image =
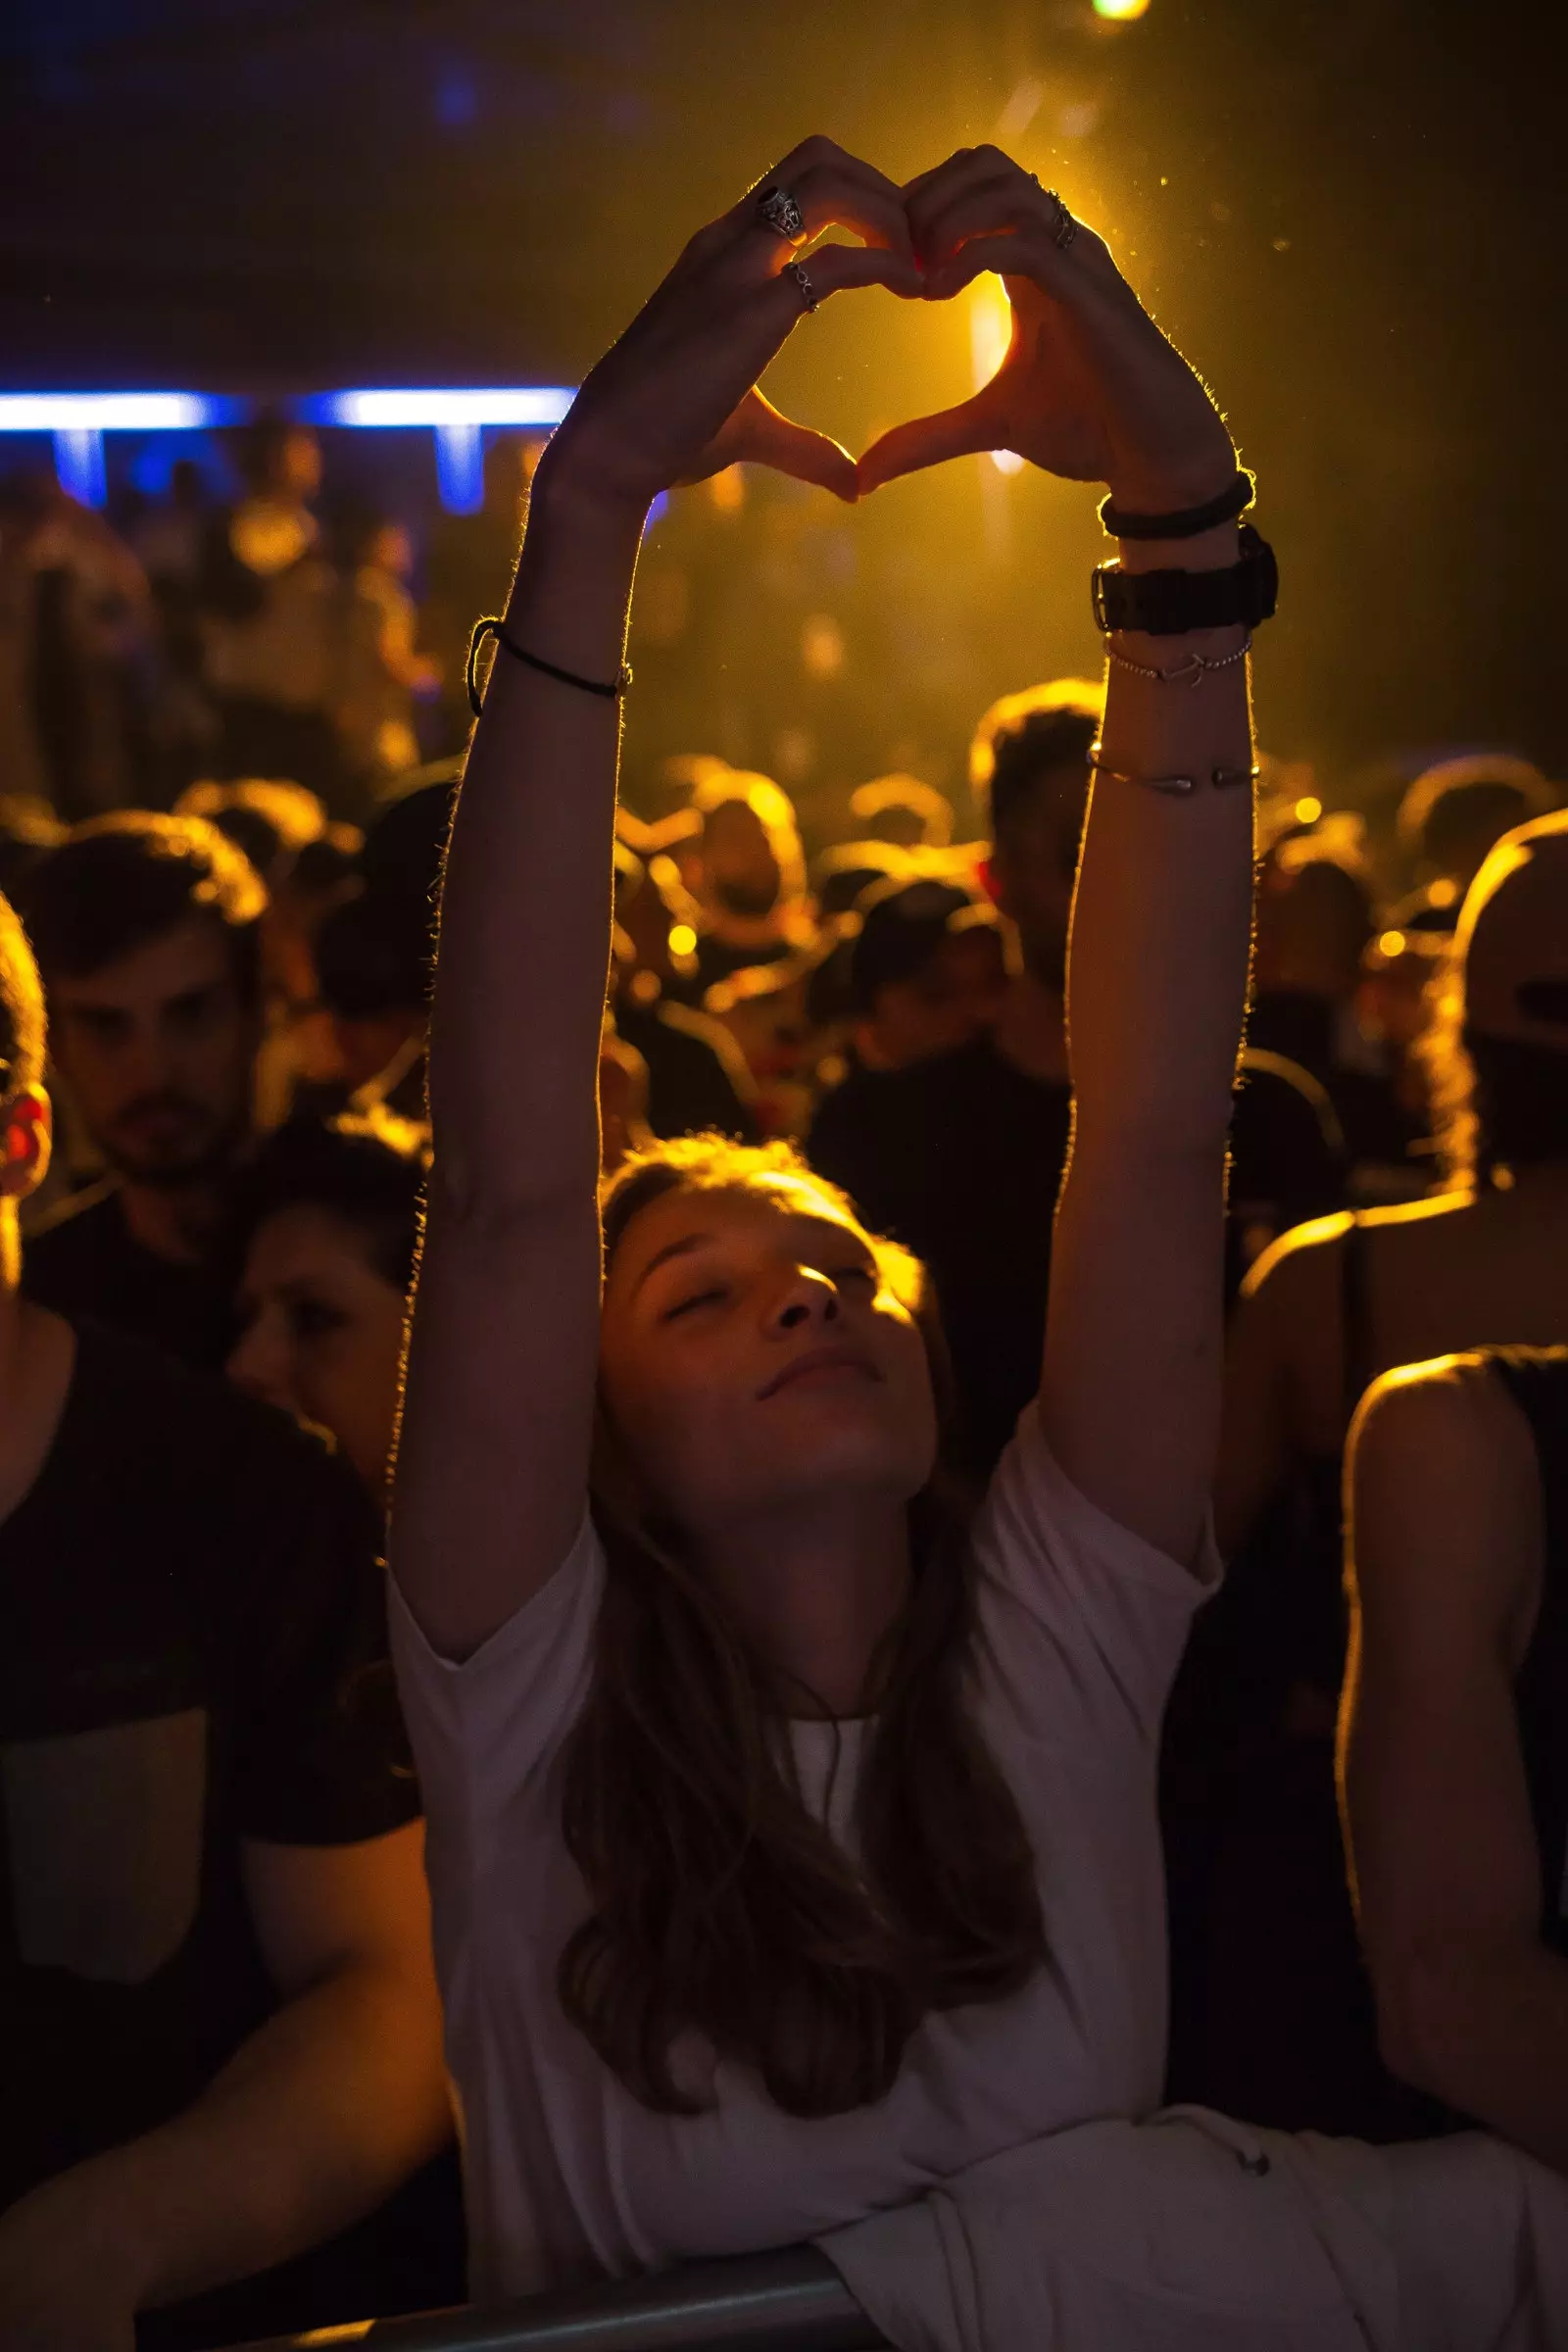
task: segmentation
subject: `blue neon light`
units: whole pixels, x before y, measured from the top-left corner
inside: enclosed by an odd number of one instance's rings
[[[561,422],[575,396],[570,387],[503,387],[484,389],[454,389],[431,387],[419,389],[351,389],[312,396],[293,405],[303,420],[318,424],[369,428],[519,426],[549,428]]]

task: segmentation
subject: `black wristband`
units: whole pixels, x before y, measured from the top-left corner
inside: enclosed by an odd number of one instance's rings
[[[472,630],[466,668],[466,683],[470,709],[477,717],[483,708],[477,680],[477,661],[485,640],[493,636],[498,646],[527,665],[563,683],[606,699],[617,699],[633,682],[631,666],[623,664],[614,681],[594,680],[569,670],[532,653],[506,635],[500,615],[480,617]]]
[[[1163,514],[1144,514],[1118,510],[1109,495],[1100,505],[1099,517],[1107,535],[1130,540],[1161,540],[1191,537],[1238,517],[1250,510],[1255,500],[1255,477],[1245,469],[1239,469],[1231,485],[1202,506]]]
[[[1117,564],[1099,566],[1092,574],[1092,598],[1097,624],[1104,634],[1131,629],[1156,636],[1177,635],[1200,629],[1240,625],[1250,630],[1273,615],[1277,604],[1278,572],[1273,550],[1250,525],[1240,529],[1241,560],[1234,566],[1204,571],[1174,569],[1130,573]]]

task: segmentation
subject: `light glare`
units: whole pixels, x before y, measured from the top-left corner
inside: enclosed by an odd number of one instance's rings
[[[300,404],[300,413],[311,422],[361,427],[396,428],[511,425],[555,426],[565,416],[574,395],[567,387],[501,387],[486,389],[350,389],[324,394]]]
[[[1306,795],[1297,801],[1294,811],[1296,822],[1308,826],[1316,823],[1323,814],[1323,804],[1316,796]]]
[[[1151,0],[1093,0],[1094,12],[1102,19],[1119,22],[1136,20],[1146,15]]]
[[[122,393],[16,394],[0,396],[0,431],[19,432],[82,433],[109,430],[201,430],[225,420],[233,404],[191,393]]]

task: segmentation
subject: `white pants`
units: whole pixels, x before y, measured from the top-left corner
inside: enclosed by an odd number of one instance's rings
[[[1090,2124],[984,2161],[910,2205],[839,2230],[820,2241],[848,2285],[899,2352],[1568,2352],[1568,2181],[1481,2133],[1394,2148],[1243,2128],[1203,2110],[1181,2109],[1140,2124]]]

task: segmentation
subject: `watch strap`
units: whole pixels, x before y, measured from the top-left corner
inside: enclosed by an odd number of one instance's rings
[[[1130,572],[1115,564],[1096,567],[1091,577],[1096,623],[1104,634],[1127,630],[1159,636],[1183,634],[1194,630],[1238,625],[1250,629],[1275,614],[1279,574],[1273,550],[1253,527],[1244,524],[1239,528],[1240,559],[1234,566],[1202,571],[1176,569]]]

